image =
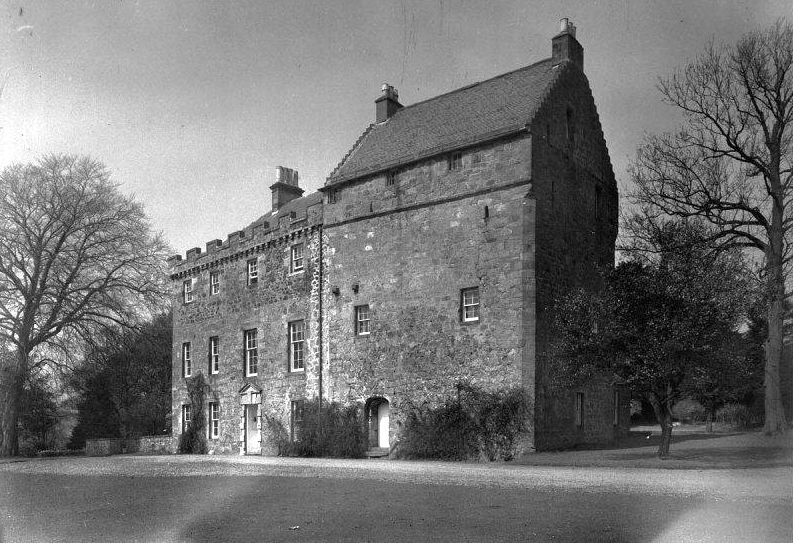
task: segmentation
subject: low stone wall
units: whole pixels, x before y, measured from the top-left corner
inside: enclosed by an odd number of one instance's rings
[[[137,438],[115,438],[87,439],[85,451],[86,456],[107,456],[115,454],[135,453],[154,454],[168,454],[172,453],[172,440],[170,435],[163,436],[145,436]]]

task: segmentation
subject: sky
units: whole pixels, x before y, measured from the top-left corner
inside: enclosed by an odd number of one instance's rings
[[[551,37],[557,33],[562,16],[572,20],[585,53],[585,64],[621,193],[630,188],[626,169],[644,134],[674,129],[681,120],[675,111],[661,102],[656,83],[698,55],[710,41],[733,43],[747,32],[768,26],[780,17],[793,17],[790,0],[702,0],[478,1],[472,0],[178,1],[82,0],[34,2],[3,0],[0,9],[0,169],[17,162],[32,162],[49,153],[85,154],[104,163],[121,189],[143,203],[155,229],[180,253],[244,227],[271,209],[270,188],[278,165],[297,169],[306,195],[319,187],[374,117],[376,99],[384,82],[396,86],[403,106],[551,57]]]

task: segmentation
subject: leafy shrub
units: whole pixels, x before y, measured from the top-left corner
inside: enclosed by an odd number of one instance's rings
[[[674,418],[686,423],[703,423],[707,418],[707,410],[697,401],[690,399],[684,399],[677,402],[672,409]]]
[[[518,440],[523,432],[530,428],[531,404],[529,397],[523,389],[517,388],[505,391],[490,392],[461,383],[458,387],[459,395],[455,398],[450,398],[438,407],[413,407],[409,409],[399,445],[399,455],[408,458],[417,458],[451,460],[465,460],[485,458],[491,461],[499,459],[510,460],[515,456]]]
[[[186,380],[187,389],[191,407],[191,421],[181,434],[179,439],[178,450],[179,454],[207,454],[206,431],[206,424],[204,412],[204,403],[206,386],[202,372]]]
[[[306,400],[303,405],[302,420],[296,422],[295,440],[290,442],[290,437],[281,424],[268,418],[267,422],[278,443],[279,454],[309,457],[333,457],[362,458],[367,448],[367,437],[362,411],[359,405],[345,406],[336,402],[323,402],[320,409],[319,400]]]
[[[744,405],[736,403],[729,403],[717,410],[716,415],[716,421],[723,424],[728,425],[737,429],[746,429],[752,426],[754,422],[750,409]]]

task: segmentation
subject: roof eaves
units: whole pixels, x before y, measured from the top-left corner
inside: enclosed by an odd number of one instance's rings
[[[402,157],[395,160],[376,165],[336,177],[328,176],[326,186],[337,185],[351,181],[397,167],[402,166],[442,154],[495,140],[529,130],[528,125],[522,124],[482,134],[451,144],[444,145],[426,149],[412,156]]]

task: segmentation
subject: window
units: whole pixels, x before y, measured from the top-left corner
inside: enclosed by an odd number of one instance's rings
[[[192,279],[188,279],[183,282],[183,299],[185,304],[193,302],[193,288]]]
[[[396,181],[397,174],[396,171],[391,170],[393,171],[389,171],[386,175],[386,186],[391,186],[395,185]]]
[[[257,330],[255,329],[244,331],[245,368],[246,376],[256,376],[258,372],[258,358],[257,335]]]
[[[211,272],[209,277],[210,281],[209,288],[209,295],[215,295],[219,293],[220,280],[219,279],[219,272]]]
[[[579,428],[583,427],[584,413],[584,393],[578,391],[575,395],[575,426]]]
[[[299,442],[299,436],[300,426],[303,420],[304,406],[304,400],[293,400],[291,403],[291,414],[290,418],[291,422],[291,442]]]
[[[602,190],[600,186],[595,186],[595,219],[599,221],[601,217],[602,195]]]
[[[304,371],[304,356],[305,334],[305,322],[302,320],[288,323],[289,335],[289,353],[290,371],[295,372],[299,372]]]
[[[328,204],[334,204],[339,202],[341,198],[341,190],[339,189],[329,189],[328,192]]]
[[[209,337],[209,370],[211,374],[215,374],[219,373],[219,339],[217,336]]]
[[[291,272],[296,272],[304,270],[303,247],[303,243],[297,244],[291,247],[291,262],[290,266]]]
[[[247,285],[253,285],[257,284],[258,280],[258,259],[252,259],[247,261]]]
[[[357,336],[369,335],[370,331],[370,321],[369,306],[367,305],[355,306],[355,332]]]
[[[191,346],[190,342],[184,342],[182,346],[183,377],[190,377],[192,372],[191,355]]]
[[[219,439],[219,431],[220,413],[219,404],[216,402],[209,402],[209,439]]]
[[[191,421],[191,405],[187,404],[182,404],[182,432],[184,433],[187,429]]]
[[[461,316],[463,322],[474,322],[479,321],[480,316],[480,304],[479,287],[472,287],[474,288],[463,289],[461,292]]]
[[[620,420],[620,395],[618,390],[614,390],[614,417],[613,424],[618,427]]]
[[[566,135],[568,140],[571,144],[574,143],[575,135],[575,125],[574,112],[572,108],[567,108],[566,115]]]
[[[448,162],[448,170],[458,170],[462,169],[462,152],[456,152],[449,155]]]

